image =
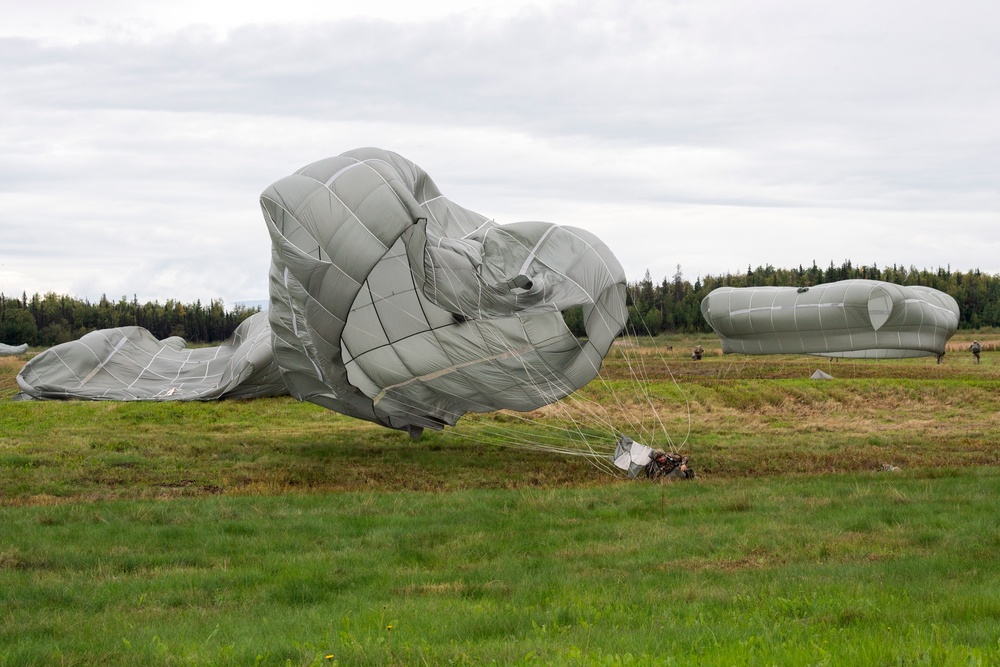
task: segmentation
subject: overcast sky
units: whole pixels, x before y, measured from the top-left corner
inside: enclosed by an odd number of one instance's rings
[[[32,0],[4,10],[0,30],[0,292],[159,300],[239,302],[266,299],[270,246],[257,199],[266,186],[313,161],[364,145],[394,150],[423,167],[451,200],[503,223],[532,219],[584,227],[608,242],[632,280],[670,278],[680,265],[684,278],[743,272],[747,267],[853,263],[1000,272],[1000,4],[992,0],[821,0],[567,1],[317,3],[312,1],[142,3],[131,0]]]

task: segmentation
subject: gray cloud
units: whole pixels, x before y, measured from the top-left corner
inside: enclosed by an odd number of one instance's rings
[[[877,263],[999,271],[1000,129],[994,119],[1000,109],[1000,7],[985,1],[922,6],[901,2],[770,2],[568,3],[521,10],[503,18],[441,13],[419,22],[367,17],[238,25],[221,33],[205,25],[138,35],[125,28],[101,39],[48,41],[33,32],[0,38],[0,115],[0,220],[6,229],[28,229],[16,243],[5,243],[0,264],[0,292],[65,291],[153,298],[252,300],[266,292],[267,243],[256,199],[266,185],[308,162],[361,145],[377,145],[400,152],[424,166],[452,199],[501,221],[532,218],[582,225],[608,238],[633,278],[671,276],[679,263],[687,276],[745,270],[747,264]]]

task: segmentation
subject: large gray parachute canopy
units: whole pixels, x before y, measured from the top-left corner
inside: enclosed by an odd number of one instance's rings
[[[959,310],[956,300],[941,291],[921,286],[903,286],[874,280],[848,280],[809,287],[779,287],[717,288],[702,300],[702,315],[721,339],[723,353],[762,354],[809,354],[834,357],[865,358],[902,358],[944,354],[946,341],[958,330]]]
[[[562,398],[591,381],[626,320],[624,271],[606,245],[585,230],[541,222],[523,222],[501,225],[447,200],[424,170],[395,153],[368,147],[316,162],[273,184],[261,195],[261,205],[272,243],[269,314],[275,358],[291,395],[339,412],[412,433],[453,424],[465,413],[507,409],[529,411]],[[581,306],[587,338],[579,341],[567,328],[561,311]]]
[[[181,338],[157,339],[137,326],[100,330],[43,352],[25,365],[17,379],[24,397],[41,399],[142,400],[199,400],[291,394],[329,409],[417,435],[421,429],[453,425],[465,413],[506,409],[528,411],[558,400],[591,381],[626,320],[624,271],[602,241],[584,230],[540,222],[497,224],[444,198],[426,172],[397,154],[377,149],[360,149],[310,165],[268,187],[259,200],[272,244],[269,311],[251,316],[221,347],[189,349]],[[581,307],[587,338],[578,340],[565,324],[561,311]]]

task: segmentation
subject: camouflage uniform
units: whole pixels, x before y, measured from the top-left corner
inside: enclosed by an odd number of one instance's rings
[[[647,478],[653,480],[664,478],[677,479],[690,479],[695,477],[694,471],[687,467],[687,457],[671,454],[666,454],[661,450],[654,453],[652,460],[646,465],[645,472]],[[665,460],[662,463],[656,459],[662,454],[666,456]],[[682,465],[687,469],[682,471]]]

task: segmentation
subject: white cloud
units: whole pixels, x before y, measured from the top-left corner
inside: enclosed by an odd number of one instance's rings
[[[672,276],[678,263],[686,276],[745,271],[747,265],[793,266],[844,261],[1000,272],[1000,129],[994,120],[1000,110],[1000,5],[963,0],[943,6],[899,2],[768,2],[504,3],[486,13],[471,3],[365,3],[365,12],[310,3],[170,4],[42,2],[20,6],[0,27],[0,225],[20,234],[0,252],[0,290],[166,300],[253,300],[265,295],[269,246],[256,198],[267,185],[311,161],[367,144],[395,150],[426,168],[449,198],[498,220],[543,219],[586,227],[609,242],[632,278]]]

